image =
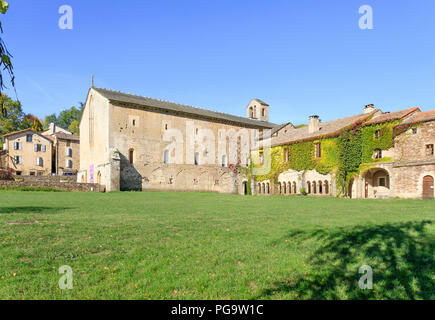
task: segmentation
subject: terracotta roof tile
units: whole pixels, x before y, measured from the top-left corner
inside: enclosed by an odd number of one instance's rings
[[[279,137],[275,139],[272,139],[272,146],[290,144],[297,142],[307,141],[326,136],[338,136],[342,130],[354,124],[361,123],[369,118],[374,114],[380,110],[376,110],[369,114],[360,114],[348,117],[320,123],[320,130],[313,133],[309,133],[307,125],[303,127],[295,129],[291,131],[292,135],[291,137]]]
[[[406,109],[394,112],[386,113],[384,113],[378,116],[376,116],[366,123],[366,125],[370,125],[377,124],[390,121],[399,120],[404,118],[409,115],[410,115],[414,112],[420,111],[421,110],[417,107],[413,107],[413,108]]]
[[[402,123],[402,125],[412,124],[434,120],[435,122],[435,110],[429,110],[431,111],[419,112],[418,112],[414,114],[409,118]]]

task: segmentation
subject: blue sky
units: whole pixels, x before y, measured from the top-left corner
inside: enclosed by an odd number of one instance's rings
[[[2,19],[5,41],[14,58],[17,92],[24,109],[41,117],[84,101],[91,82],[91,74],[95,74],[95,86],[167,100],[244,116],[246,106],[253,97],[260,98],[270,104],[270,121],[278,123],[290,121],[296,124],[306,123],[309,115],[318,114],[324,121],[362,112],[364,105],[372,103],[388,112],[417,105],[423,110],[435,109],[435,0],[384,1],[354,0],[306,0],[300,1],[228,0],[127,0],[123,1],[91,0],[48,0],[44,1],[10,0],[10,10]],[[62,30],[58,28],[59,6],[69,4],[74,11],[73,30]],[[358,25],[360,5],[372,5],[374,16],[374,30],[361,30]]]

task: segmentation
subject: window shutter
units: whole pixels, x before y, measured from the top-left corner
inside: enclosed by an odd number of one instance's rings
[[[42,152],[46,152],[46,145],[42,145],[42,146],[41,149],[42,147]]]
[[[34,144],[34,152],[37,152],[37,144]]]

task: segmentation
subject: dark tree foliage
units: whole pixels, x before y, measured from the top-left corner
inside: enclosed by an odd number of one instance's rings
[[[7,49],[5,44],[2,38],[0,36],[0,95],[6,86],[4,82],[3,75],[2,71],[6,71],[10,77],[12,86],[15,88],[15,78],[13,70],[13,66],[11,62],[12,55]],[[0,13],[5,14],[8,9],[8,3],[2,0],[0,0]],[[5,117],[7,113],[7,108],[2,102],[0,106],[2,112]],[[3,33],[3,29],[0,21],[0,33]]]

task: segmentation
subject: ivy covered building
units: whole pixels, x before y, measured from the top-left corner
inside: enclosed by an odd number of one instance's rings
[[[269,174],[252,176],[251,188],[255,194],[296,194],[304,193],[321,196],[345,196],[353,198],[388,198],[393,197],[430,199],[434,197],[435,158],[434,154],[435,134],[435,110],[423,112],[417,107],[385,113],[371,105],[367,105],[362,114],[322,123],[318,116],[310,116],[308,125],[297,128],[289,123],[284,124],[274,129],[270,138],[271,147],[252,151],[253,166],[270,166]]]

